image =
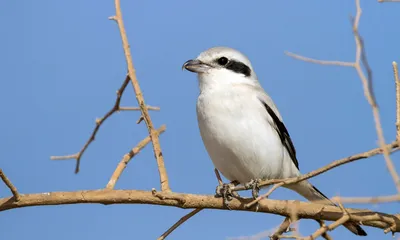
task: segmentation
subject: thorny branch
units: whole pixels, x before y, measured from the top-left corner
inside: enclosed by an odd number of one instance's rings
[[[129,109],[130,110],[137,110],[134,108],[129,108],[125,107],[123,110],[120,106],[120,103],[122,95],[124,92],[128,84],[130,79],[127,75],[121,87],[117,90],[117,96],[114,105],[102,118],[96,119],[96,125],[92,132],[92,134],[79,152],[71,155],[59,156],[51,156],[52,161],[53,160],[59,160],[76,159],[76,164],[75,173],[79,172],[80,165],[80,161],[82,156],[89,146],[95,139],[96,135],[100,128],[103,123],[111,116],[116,112]],[[154,107],[148,106],[149,110],[159,110],[159,108],[158,107]]]
[[[156,159],[158,167],[160,177],[161,189],[163,191],[171,191],[169,185],[168,176],[166,170],[159,140],[157,132],[154,127],[143,97],[143,95],[136,76],[135,69],[133,63],[128,40],[124,25],[120,3],[120,0],[115,0],[115,10],[116,12],[115,16],[108,18],[111,20],[115,20],[119,28],[126,60],[128,70],[128,74],[135,92],[137,101],[141,111],[144,122],[145,121],[153,146],[154,155]]]

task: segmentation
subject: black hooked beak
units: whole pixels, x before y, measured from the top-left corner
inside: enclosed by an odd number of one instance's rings
[[[195,59],[191,60],[189,60],[184,63],[182,67],[182,70],[186,69],[186,70],[197,73],[203,73],[210,69],[210,66],[204,63],[199,60]]]

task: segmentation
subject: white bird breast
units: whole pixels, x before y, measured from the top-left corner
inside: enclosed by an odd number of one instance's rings
[[[236,86],[214,86],[206,91],[202,91],[198,99],[197,106],[197,114],[200,131],[206,149],[215,166],[227,179],[244,183],[254,179],[269,179],[286,177],[294,166],[283,145],[276,131],[271,125],[272,120],[265,108],[257,97],[257,94],[252,87],[240,84]]]

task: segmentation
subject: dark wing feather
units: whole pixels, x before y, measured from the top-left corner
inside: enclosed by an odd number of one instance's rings
[[[261,100],[260,100],[266,109],[269,115],[270,115],[272,119],[275,124],[275,128],[280,138],[283,145],[284,145],[288,152],[293,162],[297,168],[299,170],[299,166],[298,161],[296,155],[296,151],[292,141],[288,132],[283,122],[279,119],[275,113],[268,105],[268,104]]]

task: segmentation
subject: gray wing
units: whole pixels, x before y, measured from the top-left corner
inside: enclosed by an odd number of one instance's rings
[[[284,124],[281,120],[280,116],[278,116],[272,108],[273,106],[276,110],[276,108],[269,97],[265,96],[267,99],[264,100],[259,97],[259,99],[273,120],[274,126],[279,136],[282,143],[287,150],[291,158],[297,169],[299,169],[299,164],[296,155],[296,151],[290,136]],[[271,106],[270,106],[267,102],[271,102]]]

